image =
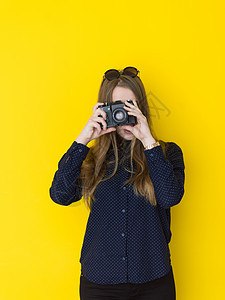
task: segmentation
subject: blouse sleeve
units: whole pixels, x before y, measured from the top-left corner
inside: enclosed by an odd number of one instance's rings
[[[90,149],[90,148],[85,145],[81,143],[73,142],[73,143],[66,153],[63,155],[58,163],[58,169],[55,173],[53,179],[49,192],[51,198],[55,203],[66,206],[81,199],[82,198],[81,191],[82,189],[78,182],[79,177],[82,164],[86,157]]]
[[[160,207],[168,208],[178,204],[181,200],[184,194],[184,187],[185,175],[184,171],[185,167],[183,158],[183,154],[181,149],[176,143],[172,142],[167,142],[166,159],[164,156],[163,151],[161,145],[144,151],[146,158],[149,170],[149,175],[153,185],[157,202]]]

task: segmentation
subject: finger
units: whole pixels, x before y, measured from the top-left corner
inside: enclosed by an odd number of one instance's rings
[[[94,107],[98,107],[100,105],[105,104],[102,102],[97,102]]]
[[[117,130],[115,129],[117,128],[112,127],[111,128],[107,128],[106,133],[112,132]]]
[[[133,115],[137,117],[138,119],[140,117],[141,119],[141,114],[138,112],[134,110],[130,111],[128,111],[127,114],[129,115]]]
[[[132,111],[137,111],[137,108],[133,106],[131,109],[131,107],[127,107],[125,106],[124,108],[127,112]]]
[[[101,134],[101,135],[106,134],[111,132],[116,131],[116,128],[112,127],[108,128],[106,130],[102,129]]]
[[[98,134],[102,133],[101,132],[101,128],[99,124],[95,123],[93,125],[93,128],[94,126],[97,130]]]
[[[102,108],[97,108],[95,114],[96,116],[97,114],[97,113],[103,116],[103,117],[106,121],[107,116],[106,112],[101,109]]]
[[[93,118],[92,121],[93,126],[97,128],[98,126],[98,132],[102,130],[101,125],[101,123],[103,128],[107,126],[102,122],[104,122],[102,118],[98,117],[97,118]]]
[[[134,104],[134,105],[130,103],[129,103],[126,99],[125,104],[131,107],[135,107],[134,106],[138,107],[137,104],[135,100],[132,100]]]
[[[125,103],[126,106],[131,106],[133,105],[126,100]]]
[[[135,99],[133,99],[133,102],[136,107],[138,107],[138,105]]]
[[[141,116],[141,114],[136,111],[133,110],[131,111],[126,112],[130,115]]]
[[[143,114],[136,111],[130,111],[129,110],[128,115],[132,115],[136,117],[137,118],[137,122],[143,122],[141,121],[146,122],[147,122],[147,119]]]
[[[127,103],[127,99],[125,103],[127,105],[123,107],[126,109],[127,107],[132,108],[136,110],[140,111],[139,106],[138,108],[137,103],[134,105],[133,105],[128,102]]]
[[[134,109],[130,108],[124,108],[126,109],[128,114],[132,112],[136,113],[140,115],[141,115],[141,114],[140,110],[135,108],[136,109],[132,108]]]
[[[130,107],[124,106],[124,109],[128,110],[128,111],[132,109]]]
[[[99,106],[105,104],[101,102],[98,102],[98,104],[97,102],[93,108],[93,114],[95,112],[98,107]]]
[[[107,124],[105,120],[101,117],[98,117],[94,118],[94,120],[99,122],[102,123],[104,131],[105,130],[107,129]]]

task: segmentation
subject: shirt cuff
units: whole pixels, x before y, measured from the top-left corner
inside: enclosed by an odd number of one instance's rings
[[[78,166],[78,165],[82,164],[86,157],[90,149],[90,148],[83,144],[79,143],[78,144],[75,140],[70,147],[60,160],[58,164],[58,168],[60,168],[65,165],[67,168],[72,164],[73,166],[73,168]],[[70,161],[72,160],[73,162]]]
[[[164,158],[164,155],[161,145],[157,145],[159,146],[156,146],[151,149],[144,150],[145,156],[146,154],[146,159],[150,161],[154,161],[159,159]]]
[[[69,149],[68,148],[67,154],[70,154],[75,151],[76,152],[78,152],[84,156],[84,158],[85,158],[90,149],[89,147],[81,143],[79,143],[75,141],[74,141]]]

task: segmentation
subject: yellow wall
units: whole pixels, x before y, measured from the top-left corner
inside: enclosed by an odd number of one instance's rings
[[[1,219],[0,276],[0,300],[46,300],[79,299],[80,252],[89,212],[84,205],[83,200],[66,207],[55,204],[49,196],[49,189],[59,160],[79,134],[92,114],[103,73],[110,68],[121,68],[131,65],[138,68],[149,97],[157,107],[152,110],[154,127],[160,139],[176,142],[183,150],[186,169],[185,194],[180,204],[172,209],[172,238],[170,246],[178,300],[222,299],[224,295],[224,215],[225,203],[222,192],[224,177],[224,92],[225,47],[224,38],[224,0],[207,1],[162,1],[69,1],[0,1],[0,44],[1,154]]]

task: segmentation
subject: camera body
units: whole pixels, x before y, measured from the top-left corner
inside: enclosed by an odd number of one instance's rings
[[[125,104],[122,101],[118,100],[112,103],[108,104],[107,105],[107,101],[104,105],[100,105],[99,108],[100,108],[104,111],[105,111],[107,116],[106,119],[107,128],[112,127],[135,124],[137,123],[137,119],[135,116],[129,115],[128,114],[126,109],[124,109]],[[133,105],[134,105],[133,101],[131,100],[126,100]],[[103,126],[100,122],[101,129],[103,129]],[[102,117],[101,115],[98,116]]]

